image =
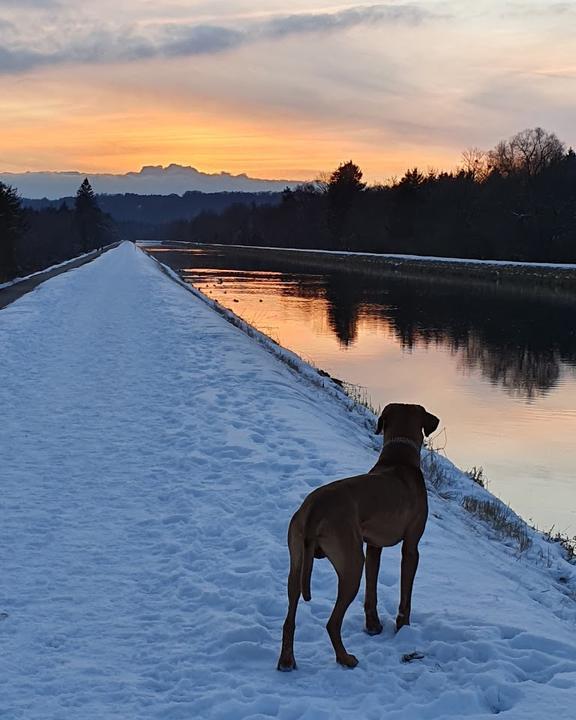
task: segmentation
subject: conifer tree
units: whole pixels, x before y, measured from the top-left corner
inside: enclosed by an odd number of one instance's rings
[[[17,271],[16,254],[16,243],[23,233],[24,227],[24,217],[20,199],[16,191],[11,187],[0,182],[0,280],[5,280],[15,276]]]
[[[328,220],[335,243],[343,249],[347,249],[350,239],[347,232],[348,219],[353,206],[366,187],[366,183],[362,182],[363,172],[352,160],[342,164],[330,175],[327,185],[327,192],[329,203],[329,213]]]
[[[100,246],[103,232],[103,216],[88,178],[85,178],[77,192],[75,200],[75,221],[80,240],[81,249],[85,252]]]

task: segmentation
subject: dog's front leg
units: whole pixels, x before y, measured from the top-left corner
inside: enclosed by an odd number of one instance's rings
[[[371,635],[376,635],[381,633],[383,628],[378,616],[377,607],[377,581],[380,564],[381,553],[382,549],[368,544],[366,549],[365,572],[366,582],[364,607],[366,620],[365,631]]]

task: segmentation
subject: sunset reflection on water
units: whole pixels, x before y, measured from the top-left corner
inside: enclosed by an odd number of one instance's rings
[[[188,281],[282,344],[336,377],[365,388],[374,406],[400,401],[420,403],[442,418],[438,441],[449,458],[463,469],[482,465],[491,490],[537,527],[576,534],[576,483],[573,479],[573,437],[576,426],[576,303],[567,297],[502,288],[480,287],[466,288],[436,281],[309,273],[281,267],[271,256],[257,261],[235,256],[231,251],[216,253],[161,250],[155,256],[180,271]]]

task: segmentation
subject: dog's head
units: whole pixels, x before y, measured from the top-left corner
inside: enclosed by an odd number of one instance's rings
[[[377,435],[381,433],[386,437],[406,437],[420,443],[423,439],[422,432],[426,437],[436,430],[439,424],[439,419],[420,405],[412,404],[391,403],[384,408],[378,420],[376,431]]]

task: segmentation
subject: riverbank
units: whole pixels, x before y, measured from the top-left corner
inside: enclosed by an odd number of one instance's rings
[[[321,271],[355,273],[373,276],[389,275],[410,278],[432,278],[436,281],[444,281],[464,283],[495,283],[499,285],[521,286],[576,295],[576,264],[528,263],[508,261],[474,260],[410,255],[343,252],[324,250],[293,249],[270,247],[189,243],[173,243],[161,243],[164,248],[200,247],[221,252],[233,252],[248,258],[261,258],[269,254],[278,260],[291,263],[295,269],[304,267],[308,269]]]
[[[336,666],[324,627],[335,596],[334,574],[324,561],[315,563],[312,603],[300,605],[296,638],[299,672],[286,675],[275,670],[286,600],[286,528],[292,512],[312,487],[371,467],[379,449],[369,412],[351,403],[338,386],[268,340],[207,300],[127,242],[85,266],[49,281],[0,312],[0,361],[5,371],[0,397],[3,408],[3,522],[0,528],[0,631],[3,642],[1,716],[31,720],[76,720],[80,717],[239,719],[261,717],[296,718],[483,718],[500,711],[520,720],[570,719],[575,697],[576,665],[576,574],[557,547],[527,528],[528,544],[498,532],[461,505],[465,497],[490,500],[490,496],[446,460],[425,454],[431,506],[414,593],[412,626],[394,636],[393,621],[399,594],[399,548],[384,551],[379,584],[384,634],[372,639],[362,632],[362,595],[350,608],[344,627],[346,642],[362,663],[352,672]]]

